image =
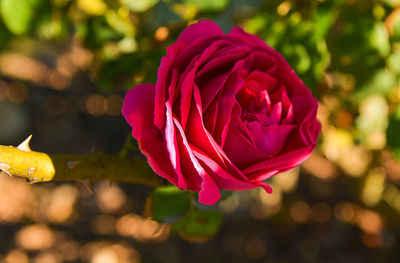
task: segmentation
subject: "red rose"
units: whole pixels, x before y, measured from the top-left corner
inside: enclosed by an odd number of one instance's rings
[[[234,190],[246,190],[261,186],[270,194],[272,188],[263,181],[278,173],[296,167],[310,155],[315,147],[317,138],[320,132],[320,124],[316,119],[317,101],[279,53],[264,43],[260,38],[246,33],[240,27],[233,28],[230,33],[224,34],[216,24],[208,20],[204,20],[190,26],[181,33],[177,41],[167,49],[167,54],[161,61],[156,84],[141,84],[129,91],[125,97],[122,113],[133,129],[132,134],[138,141],[141,150],[147,157],[149,163],[155,172],[180,188],[199,192],[199,201],[204,204],[213,205],[221,198],[219,189]]]

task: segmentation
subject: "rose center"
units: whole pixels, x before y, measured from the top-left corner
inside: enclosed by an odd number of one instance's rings
[[[290,122],[293,116],[290,112],[292,107],[285,90],[283,87],[277,88],[277,84],[275,80],[269,76],[262,74],[263,78],[256,79],[250,75],[250,77],[246,78],[243,85],[237,93],[236,98],[242,109],[241,120],[247,122],[253,122],[255,121],[259,123],[263,126],[268,126],[272,124],[281,124],[281,121]]]
[[[239,91],[236,96],[237,99],[242,108],[243,113],[257,113],[264,110],[270,111],[271,103],[268,92],[264,87],[264,90],[257,81],[250,79],[251,80],[246,80],[243,86]]]

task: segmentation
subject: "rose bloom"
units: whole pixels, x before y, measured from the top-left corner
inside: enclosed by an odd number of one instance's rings
[[[135,87],[126,94],[122,112],[127,121],[132,127],[132,133],[153,170],[179,188],[199,192],[199,202],[208,205],[215,204],[220,198],[220,189],[231,190],[246,190],[261,186],[270,194],[272,190],[265,180],[276,174],[296,167],[308,157],[316,146],[316,141],[321,129],[320,124],[316,119],[317,101],[281,55],[258,38],[245,32],[241,28],[235,27],[226,35],[213,21],[203,20],[185,29],[174,44],[167,48],[167,54],[161,61],[156,84],[142,84]]]

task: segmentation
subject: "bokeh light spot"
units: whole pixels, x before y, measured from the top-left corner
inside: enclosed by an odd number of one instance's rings
[[[306,202],[302,201],[297,201],[293,203],[292,203],[289,208],[289,214],[293,219],[295,221],[299,223],[304,223],[308,221],[310,216],[310,207]]]
[[[16,237],[16,241],[19,246],[27,250],[42,250],[47,249],[53,246],[55,242],[55,236],[52,230],[46,225],[39,224],[37,225],[32,225],[24,227],[17,233]]]

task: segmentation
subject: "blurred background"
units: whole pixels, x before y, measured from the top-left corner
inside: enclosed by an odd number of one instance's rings
[[[0,145],[17,145],[30,134],[34,134],[31,149],[52,153],[89,154],[100,150],[112,154],[118,154],[131,130],[120,115],[124,93],[138,83],[155,82],[157,69],[166,47],[175,41],[180,31],[190,23],[201,18],[211,18],[227,33],[235,24],[258,36],[282,53],[320,102],[319,117],[323,127],[317,150],[301,167],[270,180],[275,193],[268,195],[258,189],[234,194],[218,205],[224,216],[207,235],[199,236],[183,231],[171,234],[169,225],[159,223],[144,216],[146,198],[153,189],[145,186],[101,182],[95,183],[92,194],[82,183],[53,183],[30,185],[23,180],[0,175],[0,262],[15,263],[91,262],[96,263],[141,262],[317,262],[400,262],[400,105],[400,0],[100,0],[0,0]]]

